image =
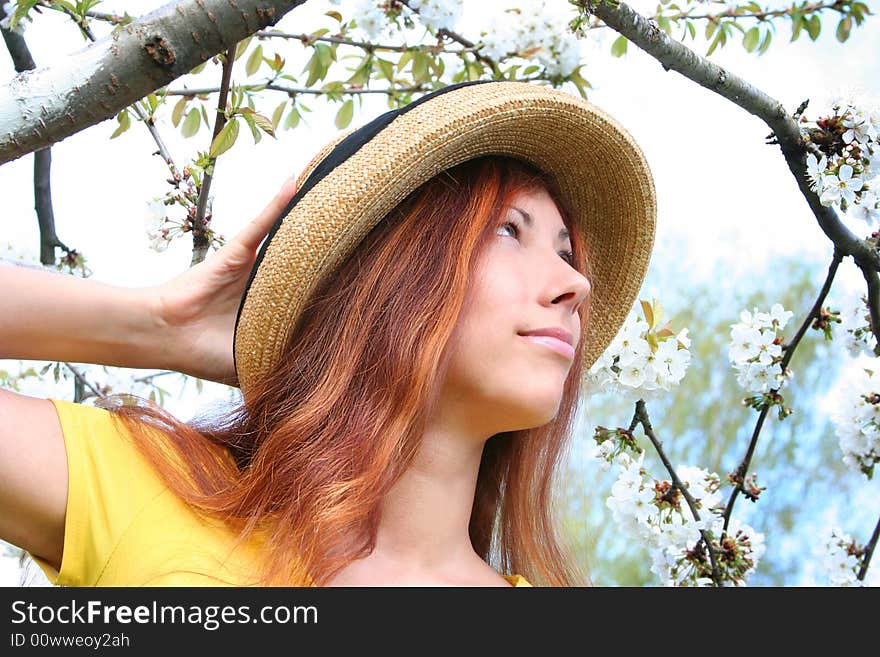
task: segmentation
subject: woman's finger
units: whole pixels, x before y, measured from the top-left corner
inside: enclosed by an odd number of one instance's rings
[[[296,193],[296,178],[292,177],[286,181],[276,195],[262,211],[259,215],[245,226],[234,239],[251,251],[255,250],[271,228],[274,222]]]

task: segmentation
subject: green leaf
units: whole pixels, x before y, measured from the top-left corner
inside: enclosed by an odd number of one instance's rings
[[[353,116],[353,99],[349,99],[344,101],[337,114],[335,120],[336,127],[341,130],[346,128],[350,123]]]
[[[158,106],[158,100],[155,93],[150,93],[147,97],[147,102],[149,106],[151,113],[155,112],[155,111]]]
[[[247,75],[250,76],[255,74],[258,70],[263,61],[263,55],[262,44],[259,44],[251,53],[247,61],[245,69]]]
[[[659,326],[662,321],[664,313],[662,303],[657,299],[652,299],[652,305],[654,321],[654,325]]]
[[[749,53],[753,52],[758,45],[760,37],[760,31],[758,27],[754,26],[746,33],[743,39],[743,45]]]
[[[110,139],[112,139],[116,137],[124,132],[129,129],[131,123],[129,115],[127,109],[123,109],[117,116],[117,120],[120,124],[111,136]]]
[[[342,17],[340,13],[336,11],[331,10],[331,11],[324,12],[326,16],[333,18],[339,22],[341,23],[342,21]]]
[[[852,25],[852,16],[847,16],[842,20],[840,21],[837,27],[836,33],[837,41],[844,42],[848,39]]]
[[[288,101],[286,100],[281,102],[274,112],[273,111],[272,122],[273,130],[277,130],[278,124],[279,124]]]
[[[522,72],[523,77],[528,76],[536,72],[541,68],[537,65],[530,65],[525,68]]]
[[[311,87],[318,81],[324,78],[327,72],[327,65],[322,64],[318,49],[313,54],[306,66],[305,70],[309,70],[309,76],[306,83],[306,87]]]
[[[707,40],[711,38],[715,31],[717,27],[717,23],[713,20],[709,20],[706,25],[705,38]]]
[[[364,85],[369,81],[372,64],[372,55],[367,54],[351,76],[346,82],[347,84],[356,85]]]
[[[415,53],[413,56],[412,73],[415,84],[419,85],[427,82],[430,78],[430,74],[428,70],[428,56],[421,53]]]
[[[271,136],[275,138],[273,122],[267,117],[254,111],[251,117],[253,121],[258,127]]]
[[[759,49],[759,54],[764,54],[769,47],[772,39],[772,34],[770,30],[767,30],[763,41]]]
[[[200,73],[205,67],[207,62],[205,61],[198,65],[189,72],[194,75]]]
[[[804,18],[799,14],[793,11],[792,14],[792,36],[790,42],[796,41],[804,25]]]
[[[325,69],[329,67],[333,59],[333,54],[330,47],[322,43],[318,43],[315,47],[317,56],[320,62]]]
[[[236,51],[234,57],[234,61],[239,59],[239,58],[246,50],[250,42],[253,37],[249,35],[248,37],[239,42],[236,47]]]
[[[406,50],[400,57],[397,64],[397,69],[398,73],[402,71],[412,58],[414,51],[410,50]]]
[[[707,57],[711,55],[719,44],[721,44],[724,37],[724,32],[720,30],[715,37],[709,49],[706,54]]]
[[[183,126],[181,131],[183,136],[187,138],[191,137],[198,132],[200,125],[201,117],[198,108],[192,108],[184,121]]]
[[[394,77],[394,66],[393,62],[379,58],[376,58],[376,62],[382,74],[389,82],[393,81]]]
[[[231,148],[238,136],[239,131],[239,127],[237,119],[235,115],[233,115],[213,141],[209,151],[209,156],[213,158],[217,157]]]
[[[172,122],[174,127],[177,127],[179,124],[188,101],[187,97],[183,96],[175,105],[172,111]]]
[[[611,52],[612,56],[617,57],[621,57],[626,53],[627,49],[628,39],[624,35],[620,35],[612,44]]]
[[[261,140],[262,136],[260,132],[254,122],[252,114],[241,113],[243,117],[247,123],[252,133],[254,139],[254,143],[257,144]]]
[[[285,120],[285,124],[284,125],[285,129],[294,129],[298,125],[300,118],[300,114],[296,107],[292,107]]]
[[[806,28],[811,40],[815,41],[819,37],[821,29],[821,21],[818,14],[813,14],[807,22]]]
[[[686,24],[688,30],[693,41],[695,38],[696,30],[692,21],[688,20]]]

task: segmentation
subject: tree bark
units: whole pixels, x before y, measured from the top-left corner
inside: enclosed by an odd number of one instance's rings
[[[209,58],[232,47],[248,36],[278,21],[287,13],[306,0],[181,0],[167,4],[125,26],[117,26],[110,35],[71,55],[63,63],[20,73],[0,89],[0,165],[55,143],[79,131],[108,119],[129,105],[184,75]]]

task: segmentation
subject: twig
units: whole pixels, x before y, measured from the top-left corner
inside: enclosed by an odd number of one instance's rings
[[[348,95],[367,94],[375,94],[380,93],[394,96],[399,93],[412,93],[429,90],[426,86],[422,85],[411,87],[380,89],[356,88],[323,90],[319,89],[289,87],[273,83],[265,84],[243,85],[236,88],[243,91],[247,91],[267,89],[277,91],[281,91],[293,96],[299,94],[323,95],[340,93]],[[168,90],[165,95],[182,96],[192,96],[215,93],[222,90],[217,87],[208,87],[203,88]]]
[[[501,78],[502,76],[497,62],[490,57],[476,50],[479,46],[473,42],[456,32],[445,28],[441,28],[437,30],[437,38],[448,38],[464,46],[467,51],[472,53],[477,60],[482,62],[490,67],[495,78]],[[409,4],[408,0],[400,0],[401,4],[406,5],[414,14],[419,14],[419,11],[415,9]],[[462,57],[464,60],[464,53]]]
[[[193,237],[193,255],[190,267],[203,261],[207,253],[209,242],[206,235],[207,223],[205,217],[214,166],[217,158],[210,158],[210,164],[205,170],[197,203],[197,208],[192,227]],[[226,52],[224,58],[221,85],[213,133],[211,140],[211,145],[227,122],[225,111],[236,47],[232,46]]]
[[[819,317],[823,303],[828,294],[843,256],[839,249],[835,247],[831,263],[823,285],[812,307],[803,321],[791,342],[784,346],[784,355],[779,367],[784,373],[797,347],[813,319]],[[771,404],[765,404],[760,412],[745,456],[734,472],[734,486],[725,508],[723,529],[726,533],[734,504],[738,495],[742,491],[748,469],[756,447],[757,441],[765,419],[771,407]],[[779,389],[773,389],[771,393],[776,393]]]
[[[880,520],[879,518],[874,530],[871,538],[865,549],[865,553],[863,557],[861,566],[857,577],[860,581],[864,581],[873,553],[879,538],[880,538]]]
[[[459,55],[468,52],[475,52],[481,46],[475,46],[452,49],[444,48],[440,46],[428,44],[410,45],[402,45],[380,44],[356,40],[335,36],[317,36],[306,34],[296,34],[277,31],[258,31],[253,36],[264,38],[271,37],[299,40],[306,45],[316,42],[324,42],[357,47],[369,52],[377,51],[404,52],[417,52],[424,51],[436,54],[442,53]]]
[[[51,146],[34,152],[34,200],[40,234],[40,261],[44,266],[56,263],[55,247],[60,247],[70,254],[70,249],[57,237],[51,194]],[[17,73],[35,69],[36,66],[23,35],[0,27],[3,37]],[[0,18],[5,18],[6,12],[0,5]]]
[[[141,377],[134,378],[132,382],[139,383],[137,382],[149,383],[156,377],[174,374],[180,374],[180,372],[172,370],[155,373]]]
[[[73,366],[66,362],[64,364],[74,375],[76,379],[82,385],[89,388],[95,395],[101,398],[105,398],[107,396],[97,389],[82,376]]]
[[[688,490],[682,483],[662,448],[662,444],[654,433],[646,408],[644,400],[640,399],[636,402],[636,409],[630,425],[631,432],[637,423],[641,423],[647,436],[648,436],[672,480],[673,486],[681,492],[687,502],[695,521],[700,522],[700,517],[696,507],[696,502]],[[707,549],[712,569],[712,578],[716,587],[722,585],[721,577],[716,564],[714,548],[705,531],[700,529],[701,539]]]

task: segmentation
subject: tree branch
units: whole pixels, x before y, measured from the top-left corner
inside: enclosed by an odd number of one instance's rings
[[[87,387],[98,397],[103,399],[107,396],[97,389],[82,376],[70,363],[65,362],[63,364],[74,374],[76,381],[82,386]],[[82,397],[74,401],[81,402]]]
[[[45,148],[34,152],[34,200],[40,234],[40,262],[45,265],[56,263],[55,246],[60,247],[69,253],[69,249],[57,238],[51,195],[51,149]],[[4,40],[13,62],[16,73],[35,69],[36,66],[22,34],[0,28]],[[6,12],[0,4],[0,19],[6,18]]]
[[[637,423],[641,423],[646,434],[651,441],[661,460],[672,480],[673,486],[682,493],[693,515],[695,521],[700,521],[700,517],[696,507],[696,502],[690,493],[680,480],[665,453],[659,440],[654,433],[646,408],[644,400],[640,399],[636,402],[636,408],[630,427],[631,432]],[[716,564],[714,548],[705,531],[700,529],[701,539],[708,552],[712,569],[712,578],[716,587],[721,586],[721,577]]]
[[[861,566],[857,577],[860,581],[864,581],[873,553],[879,538],[880,538],[880,518],[873,532],[870,540],[866,547]]]
[[[378,51],[400,52],[417,51],[423,51],[435,54],[443,53],[460,55],[467,52],[476,52],[478,46],[449,49],[441,46],[425,44],[413,45],[402,45],[380,44],[355,40],[342,37],[325,35],[321,36],[306,34],[296,34],[277,31],[263,31],[254,33],[257,38],[281,38],[299,40],[305,45],[310,45],[314,42],[324,42],[357,47],[369,52]]]
[[[203,261],[207,253],[209,242],[206,235],[207,224],[210,219],[206,219],[206,212],[214,166],[217,158],[210,158],[210,164],[205,170],[200,189],[195,216],[192,223],[193,243],[193,254],[190,267]],[[221,85],[213,133],[209,147],[214,141],[226,123],[225,109],[227,100],[236,47],[235,43],[227,51],[224,58]]]
[[[839,249],[835,248],[831,263],[823,285],[811,309],[803,321],[791,342],[784,347],[784,355],[780,364],[781,371],[785,371],[795,351],[811,322],[820,316],[822,305],[829,292],[838,268],[843,256]],[[734,505],[737,497],[743,488],[750,463],[765,419],[772,405],[766,403],[760,412],[745,456],[734,472],[733,477],[734,486],[725,508],[723,529],[726,532]],[[773,389],[771,393],[776,394],[779,389]]]
[[[806,159],[809,149],[801,137],[797,121],[787,113],[781,103],[730,72],[696,53],[673,39],[621,1],[617,6],[606,5],[606,0],[580,0],[581,9],[593,14],[659,61],[665,70],[673,70],[727,99],[765,122],[770,127],[801,192],[807,201],[820,227],[843,254],[852,256],[861,267],[880,272],[880,254],[864,240],[857,238],[840,220],[832,208],[821,205],[819,198],[811,189],[806,173]],[[875,334],[880,335],[880,327],[875,327]],[[880,308],[876,308],[875,313],[880,317]]]
[[[158,150],[153,154],[159,154],[163,159],[168,167],[173,177],[179,175],[179,171],[172,158],[152,119],[145,117],[140,107],[135,103],[130,106],[136,115],[147,128],[158,146]],[[43,5],[57,10],[61,10],[76,22],[77,16],[64,7],[59,7],[55,5]],[[92,42],[96,41],[96,38],[87,25],[81,25],[77,23],[84,33]]]
[[[447,38],[462,45],[467,52],[473,52],[475,58],[488,66],[493,72],[493,74],[497,79],[502,77],[498,64],[495,60],[479,52],[477,44],[469,40],[463,36],[453,31],[446,28],[442,28],[436,31],[438,38]],[[402,4],[408,7],[414,14],[419,14],[419,11],[410,6],[408,0],[400,0]]]
[[[427,86],[422,86],[380,89],[356,88],[329,91],[320,89],[288,87],[283,85],[271,83],[267,84],[244,85],[236,88],[245,91],[249,91],[266,89],[284,92],[290,95],[302,94],[319,95],[326,95],[334,93],[339,93],[347,95],[370,94],[381,94],[394,95],[400,93],[412,93],[430,90]],[[203,88],[167,90],[166,95],[173,96],[193,96],[216,93],[221,89],[217,87],[207,87]]]
[[[268,25],[273,25],[292,9],[306,0],[180,0],[168,4],[124,26],[117,26],[110,35],[73,54],[54,66],[20,73],[0,89],[0,164],[47,146],[111,117],[124,108],[190,71],[201,63]]]

